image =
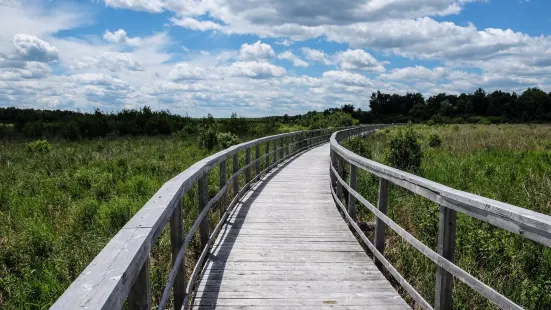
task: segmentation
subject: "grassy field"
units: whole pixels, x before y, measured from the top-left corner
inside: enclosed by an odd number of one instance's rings
[[[423,158],[419,175],[454,188],[474,193],[546,214],[551,215],[551,125],[456,125],[436,126],[412,125],[422,146]],[[527,309],[551,309],[551,249],[459,213],[458,218],[456,260],[459,266]],[[432,249],[436,250],[439,210],[437,205],[396,186],[391,186],[389,201],[389,214],[392,219]],[[387,258],[430,303],[434,303],[435,265],[402,240],[399,236],[387,228]],[[365,153],[378,162],[388,164],[389,140],[401,129],[393,128],[379,131],[364,142]],[[495,307],[467,286],[457,281],[454,290],[454,309],[490,309]],[[359,191],[372,203],[376,203],[378,179],[362,171],[358,180]],[[365,209],[359,206],[359,216],[362,221],[372,221],[374,216]],[[442,144],[438,147],[429,147],[429,137],[435,134],[442,138]]]
[[[53,142],[49,153],[29,153],[24,142],[1,142],[0,153],[0,258],[0,309],[43,309],[50,305],[103,247],[108,241],[155,192],[164,182],[207,155],[206,151],[197,147],[195,139],[150,137],[78,142]],[[166,236],[160,240],[161,246],[169,247]],[[159,284],[162,280],[154,275],[154,284]],[[188,222],[191,214],[185,215]]]

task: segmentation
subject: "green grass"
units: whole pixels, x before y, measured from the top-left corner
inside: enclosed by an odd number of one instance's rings
[[[63,292],[120,229],[151,197],[164,183],[198,161],[216,151],[209,152],[197,146],[197,137],[173,135],[169,137],[136,137],[75,142],[53,141],[50,148],[32,148],[22,141],[0,141],[0,254],[0,309],[47,309]],[[171,267],[169,227],[166,227],[151,251],[150,261],[153,301],[155,305],[159,301]],[[184,227],[186,233],[198,215],[197,185],[183,195]],[[200,253],[199,239],[197,232],[189,247],[186,257],[186,271],[189,276]],[[213,198],[219,190],[219,170],[217,166],[208,175],[208,195]],[[214,212],[210,214],[211,229],[217,224],[220,217],[218,209],[223,202],[219,202]],[[239,152],[239,167],[245,165],[245,150]],[[233,170],[232,160],[228,160],[227,179]],[[231,185],[225,205],[234,195]],[[239,176],[240,187],[245,184],[244,175]],[[262,157],[266,149],[263,142],[260,148]],[[251,160],[255,159],[254,149]],[[260,167],[265,168],[265,160]],[[253,137],[243,137],[247,140]]]
[[[102,248],[163,183],[189,166],[207,155],[206,151],[198,148],[193,140],[174,138],[125,138],[123,139],[74,143],[64,142],[53,142],[51,152],[44,154],[34,154],[27,152],[24,142],[2,142],[0,149],[0,216],[2,223],[0,227],[0,309],[48,308],[64,290]]]
[[[436,126],[414,125],[413,129],[419,134],[424,154],[420,176],[449,186],[546,214],[551,215],[551,125],[456,125]],[[551,249],[459,213],[458,217],[456,261],[459,266],[517,303],[528,309],[551,309]],[[439,208],[435,203],[393,185],[390,190],[389,205],[389,215],[393,220],[428,246],[436,250]],[[423,296],[430,303],[434,303],[435,265],[387,228],[386,255],[390,261]],[[456,280],[453,294],[455,309],[482,309],[495,307],[472,289]],[[393,128],[379,131],[365,141],[372,159],[387,164],[389,138],[400,129]],[[358,181],[358,189],[370,202],[376,203],[378,179],[362,171]],[[359,216],[362,221],[373,220],[373,215],[364,208],[359,206]],[[442,145],[438,147],[429,147],[429,137],[435,134],[442,138]]]

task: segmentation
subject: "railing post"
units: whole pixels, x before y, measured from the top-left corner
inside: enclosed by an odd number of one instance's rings
[[[250,166],[251,158],[251,150],[252,149],[248,148],[246,150],[246,168],[247,166],[245,173],[245,183],[247,184],[250,182],[251,178],[251,173],[250,175],[251,170]]]
[[[227,161],[225,160],[220,163],[220,189],[221,189],[225,186],[226,182],[226,177]],[[227,191],[225,192],[221,198],[220,209],[220,214],[222,214],[222,211],[228,206],[225,206],[227,197]]]
[[[344,174],[344,162],[343,158],[339,155],[335,153],[335,155],[337,158],[337,171],[340,178],[342,179]],[[343,187],[341,183],[337,180],[337,186],[336,193],[338,198],[341,199],[342,199],[343,193]]]
[[[285,155],[287,158],[289,155],[289,146],[292,140],[290,136],[286,138],[286,142]]]
[[[386,214],[387,212],[388,199],[389,183],[387,179],[380,178],[379,188],[378,193],[378,209],[381,213]],[[382,254],[384,254],[385,244],[385,230],[386,224],[380,219],[378,217],[376,221],[374,247]],[[380,263],[375,256],[373,258],[375,262],[376,266],[381,267]]]
[[[257,143],[255,149],[255,156],[256,162],[255,166],[256,170],[256,175],[258,178],[257,180],[261,179],[260,178],[261,164],[259,159],[260,157],[260,143]]]
[[[456,232],[456,211],[440,205],[439,231],[438,236],[438,246],[437,250],[438,254],[450,261],[454,263],[455,242]],[[437,265],[436,278],[435,310],[448,310],[452,309],[453,299],[452,300],[453,282],[453,275]]]
[[[336,153],[335,151],[331,149],[330,152],[330,166],[336,169]],[[334,174],[332,169],[330,169],[330,172],[331,186],[335,191],[336,189],[336,179],[335,174]]]
[[[356,200],[354,196],[349,192],[348,201],[348,213],[353,220],[356,220]],[[357,167],[354,164],[350,163],[350,175],[349,184],[351,188],[351,189],[356,190]]]
[[[273,164],[275,165],[277,162],[277,139],[274,139],[273,142]]]
[[[270,165],[270,156],[268,155],[270,151],[270,142],[268,141],[266,142],[265,151],[266,156],[267,154],[266,159],[266,168],[267,170]]]
[[[239,169],[238,153],[235,153],[233,156],[233,174],[235,175]],[[239,177],[240,176],[236,175],[233,181],[234,195],[237,196],[239,192]]]
[[[280,159],[283,159],[284,155],[284,143],[283,138],[284,140],[283,136],[281,139],[280,137]]]
[[[208,202],[207,191],[207,174],[205,174],[199,179],[198,184],[199,208],[199,212],[202,212],[206,206]],[[201,245],[201,249],[204,249],[209,239],[209,218],[208,213],[200,223],[199,228],[200,237]]]
[[[183,233],[182,200],[180,199],[172,215],[170,222],[171,251],[172,257],[172,266],[176,263],[176,258],[182,244],[184,240]],[[181,309],[184,300],[185,292],[185,263],[183,260],[179,266],[175,279],[173,287],[174,303],[174,309]],[[225,176],[224,179],[225,182]]]
[[[150,279],[149,256],[148,252],[147,257],[132,287],[128,297],[128,308],[131,310],[149,310],[151,307],[151,290]]]

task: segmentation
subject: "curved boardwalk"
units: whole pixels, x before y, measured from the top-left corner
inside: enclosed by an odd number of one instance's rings
[[[285,163],[255,185],[236,207],[215,242],[197,288],[193,304],[194,309],[231,308],[248,308],[255,307],[276,309],[291,308],[312,308],[403,309],[410,308],[375,266],[356,240],[335,206],[329,187],[329,144],[323,144]]]

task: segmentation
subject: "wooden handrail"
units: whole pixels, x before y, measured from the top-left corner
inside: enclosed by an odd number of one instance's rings
[[[423,309],[433,309],[426,301],[384,257],[384,230],[387,225],[407,242],[437,265],[435,309],[451,309],[452,303],[453,275],[497,305],[505,309],[522,309],[521,307],[454,264],[455,234],[456,227],[455,223],[456,211],[467,215],[535,241],[547,246],[551,246],[551,216],[546,215],[470,193],[457,190],[443,185],[362,157],[343,147],[339,142],[354,136],[363,136],[371,134],[377,129],[389,125],[377,125],[343,130],[333,133],[330,139],[331,156],[330,173],[332,182],[331,190],[337,204],[345,215],[351,226],[359,235],[362,240],[374,254],[374,260],[386,268],[389,272]],[[386,202],[388,198],[388,181],[428,199],[440,205],[440,219],[437,253],[402,228],[386,215]],[[374,206],[358,193],[355,188],[356,180],[350,180],[350,186],[343,178],[343,162],[349,163],[354,170],[358,168],[380,177],[378,208]],[[376,215],[375,242],[371,243],[355,222],[355,207],[350,204],[347,209],[342,202],[342,186],[348,191],[349,195]],[[356,172],[349,175],[355,178]]]
[[[175,308],[185,307],[194,285],[194,281],[207,255],[209,247],[232,208],[243,194],[248,191],[252,183],[260,179],[261,175],[285,160],[319,144],[328,142],[331,133],[342,128],[334,128],[294,132],[265,137],[230,147],[206,158],[196,163],[164,184],[153,196],[109,242],[59,298],[50,309],[121,309],[127,300],[130,309],[142,309],[151,307],[151,296],[149,278],[149,256],[151,247],[156,241],[165,227],[170,222],[171,229],[172,267],[159,309],[163,309],[167,303],[171,290],[174,290],[174,302]],[[183,237],[181,202],[185,193],[193,187],[198,182],[200,212],[190,231]],[[201,233],[202,253],[189,281],[185,280],[184,260],[186,249],[197,227]],[[226,162],[233,158],[233,173],[228,180],[220,183],[220,191],[209,201],[206,191],[207,176],[217,165],[221,166],[220,175],[225,178],[226,172]],[[234,183],[234,191],[236,195],[228,206],[215,229],[211,232],[208,225],[208,213],[218,201],[227,195],[230,183]],[[238,153],[246,150],[246,166],[238,168]],[[239,189],[239,176],[242,172],[246,174],[247,184]],[[261,143],[266,143],[266,154],[259,156]],[[260,171],[260,163],[266,159],[266,169]],[[252,147],[256,152],[255,160],[250,161]],[[270,152],[269,145],[273,142],[274,149]],[[273,156],[273,163],[269,163],[269,156]],[[254,177],[249,176],[254,169]]]

